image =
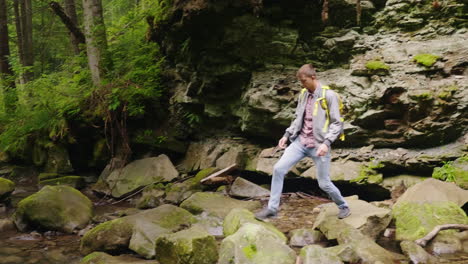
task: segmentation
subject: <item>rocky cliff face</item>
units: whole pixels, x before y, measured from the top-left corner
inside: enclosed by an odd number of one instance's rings
[[[319,70],[319,79],[340,93],[344,102],[347,140],[341,146],[361,146],[372,144],[378,147],[425,147],[445,144],[458,138],[466,132],[468,99],[467,82],[468,48],[466,44],[467,32],[467,4],[460,0],[454,1],[362,1],[361,26],[356,25],[356,2],[351,0],[329,0],[329,19],[325,25],[321,19],[322,5],[319,1],[291,0],[262,0],[226,1],[199,0],[173,1],[159,1],[165,15],[156,21],[151,38],[159,43],[172,64],[174,93],[172,100],[174,118],[187,124],[185,132],[173,133],[180,139],[191,133],[204,133],[214,128],[232,132],[238,135],[275,140],[279,138],[292,119],[296,98],[301,88],[295,77],[296,68],[305,63],[313,63]]]

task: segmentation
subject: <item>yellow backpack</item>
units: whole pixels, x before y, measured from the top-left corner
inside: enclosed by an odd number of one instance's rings
[[[319,102],[320,102],[321,107],[326,111],[326,120],[325,124],[323,128],[323,132],[325,133],[328,131],[328,127],[330,122],[330,115],[326,98],[326,90],[330,90],[332,89],[328,86],[322,86],[322,96],[319,98],[315,100],[315,102],[313,116],[316,116]],[[344,106],[342,101],[341,98],[338,93],[334,92],[336,93],[338,97],[339,105],[340,116],[341,122],[344,122],[343,113]],[[340,136],[340,140],[343,141],[345,140],[345,135],[343,131]],[[304,88],[303,88],[301,92],[301,98],[307,89],[305,88]]]

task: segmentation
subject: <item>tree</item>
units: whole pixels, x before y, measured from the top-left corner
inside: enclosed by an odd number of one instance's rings
[[[74,0],[65,0],[66,7],[65,11],[59,3],[54,1],[50,2],[49,5],[52,9],[60,18],[64,24],[70,31],[70,41],[72,45],[75,55],[78,55],[80,52],[80,44],[85,44],[85,37],[79,28],[77,22],[77,18],[76,11],[74,3]],[[68,10],[66,9],[68,4]]]
[[[21,75],[20,79],[21,83],[26,83],[33,79],[33,73],[31,69],[34,63],[33,43],[32,18],[32,5],[31,0],[14,0],[15,21],[18,40],[18,47],[20,62],[23,67],[25,67],[25,71]]]
[[[106,30],[103,17],[102,3],[101,0],[83,0],[83,5],[84,25],[86,41],[88,62],[92,77],[93,83],[95,86],[99,86],[110,63],[110,59],[107,53],[107,43]]]
[[[15,108],[16,100],[16,95],[14,77],[12,69],[9,60],[10,53],[9,44],[8,26],[7,19],[7,11],[6,0],[0,0],[0,71],[3,89],[4,89],[4,96],[5,108],[7,112],[12,112]]]

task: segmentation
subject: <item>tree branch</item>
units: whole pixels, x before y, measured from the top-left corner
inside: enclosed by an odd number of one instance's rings
[[[451,229],[468,230],[468,225],[462,224],[447,224],[443,225],[439,225],[435,227],[434,228],[433,230],[424,237],[417,240],[414,242],[421,246],[425,247],[427,243],[435,237],[438,233],[439,232],[443,230]]]
[[[54,12],[59,16],[64,24],[70,31],[73,34],[80,44],[85,44],[85,37],[84,35],[78,27],[72,20],[64,11],[60,4],[54,1],[53,1],[49,3],[49,5]]]

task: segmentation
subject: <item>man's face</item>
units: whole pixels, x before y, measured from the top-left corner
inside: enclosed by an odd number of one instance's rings
[[[313,92],[314,91],[316,87],[315,86],[315,78],[310,76],[306,76],[305,74],[300,74],[298,77],[298,79],[301,83],[304,88],[308,89],[309,92]]]

